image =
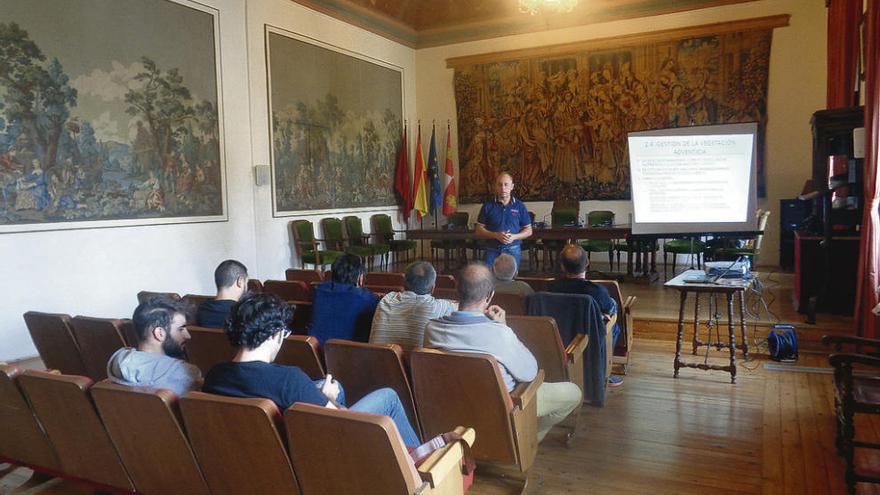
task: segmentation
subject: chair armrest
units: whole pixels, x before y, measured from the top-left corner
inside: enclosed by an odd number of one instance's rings
[[[605,324],[606,328],[611,329],[613,329],[613,327],[617,322],[617,314],[613,314],[613,315],[608,316],[608,320]]]
[[[525,409],[530,402],[536,398],[537,390],[544,381],[544,369],[539,369],[535,378],[531,382],[518,384],[510,394],[512,400],[515,406],[519,407],[521,409]]]
[[[589,337],[585,334],[577,334],[575,337],[565,349],[566,355],[569,362],[572,362],[576,360],[578,356],[582,355],[589,342]]]
[[[459,442],[453,442],[435,451],[417,468],[423,482],[418,488],[415,493],[421,493],[427,488],[436,488],[442,484],[444,480],[449,474],[454,472],[461,473],[462,458],[464,453],[463,449]],[[475,440],[476,431],[472,428],[467,428],[460,426],[455,428],[456,432],[462,435],[462,439],[468,446],[472,446]]]
[[[626,311],[631,311],[632,305],[633,307],[637,300],[637,296],[628,296],[625,300],[623,304],[623,310]]]
[[[880,339],[874,339],[852,336],[830,335],[824,335],[821,340],[824,346],[834,345],[835,350],[840,351],[845,344],[855,345],[858,349],[862,346],[871,346],[880,349]]]
[[[880,358],[859,354],[831,354],[828,359],[829,360],[829,364],[835,368],[840,368],[846,365],[858,364],[871,367],[880,368]]]

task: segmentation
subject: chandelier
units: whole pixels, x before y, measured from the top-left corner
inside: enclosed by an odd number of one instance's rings
[[[578,3],[578,0],[518,0],[518,5],[520,13],[527,13],[531,15],[535,15],[542,11],[557,13],[570,13]]]

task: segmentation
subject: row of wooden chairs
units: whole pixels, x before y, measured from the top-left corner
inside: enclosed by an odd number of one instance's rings
[[[95,384],[88,378],[0,366],[0,421],[4,426],[4,435],[0,436],[0,459],[85,483],[103,491],[119,493],[176,493],[220,495],[246,493],[279,494],[373,493],[404,494],[428,493],[445,494],[462,493],[463,482],[460,467],[463,449],[458,441],[433,453],[419,468],[414,465],[390,417],[295,404],[281,415],[274,403],[265,399],[239,399],[192,392],[180,399],[167,390],[121,386],[105,380]],[[474,431],[456,427],[469,444],[474,442]]]

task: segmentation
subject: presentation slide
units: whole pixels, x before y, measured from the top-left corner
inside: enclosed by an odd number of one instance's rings
[[[633,233],[733,232],[754,229],[755,188],[756,124],[733,124],[667,129],[632,133],[628,135],[633,207]]]

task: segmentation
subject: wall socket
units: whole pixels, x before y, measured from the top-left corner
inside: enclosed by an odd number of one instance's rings
[[[264,186],[270,184],[271,176],[271,171],[269,165],[258,164],[254,166],[254,178],[256,186]]]

